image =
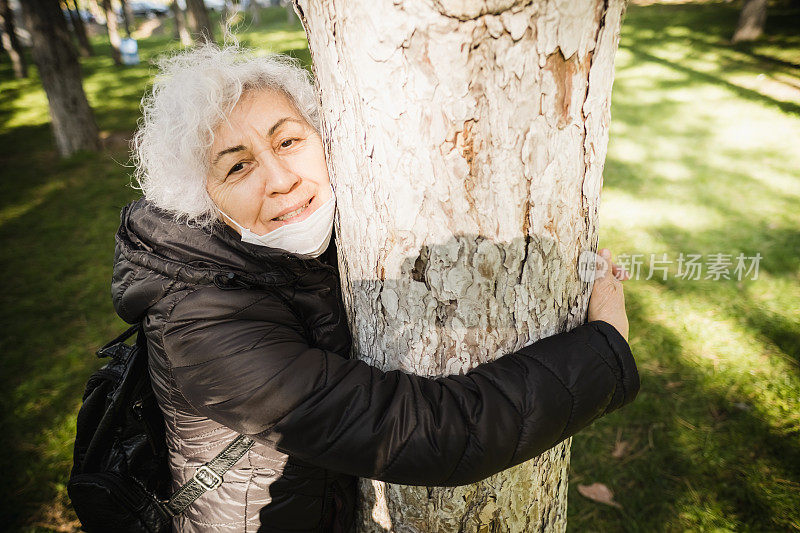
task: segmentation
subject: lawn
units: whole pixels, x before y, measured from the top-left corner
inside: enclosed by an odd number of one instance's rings
[[[623,24],[613,96],[611,134],[602,195],[600,244],[619,254],[643,254],[641,277],[625,282],[633,351],[637,358],[643,386],[637,401],[573,437],[569,501],[570,531],[800,531],[800,31],[800,7],[772,5],[765,37],[754,44],[731,46],[725,42],[735,27],[738,3],[630,5]],[[0,324],[0,423],[5,435],[0,468],[9,481],[0,488],[0,524],[13,531],[73,531],[76,526],[64,485],[71,463],[71,441],[82,388],[89,373],[101,364],[91,352],[124,327],[111,307],[110,282],[114,235],[120,208],[138,194],[131,186],[126,140],[135,126],[139,100],[154,73],[150,61],[166,50],[177,49],[169,28],[140,41],[141,66],[114,68],[100,39],[95,40],[98,56],[84,60],[85,86],[108,148],[101,154],[81,154],[63,162],[56,157],[49,129],[46,101],[37,79],[14,81],[8,63],[0,63]],[[279,9],[264,12],[259,25],[244,20],[238,34],[243,44],[296,55],[308,66],[310,58],[301,26],[288,24]],[[679,254],[761,254],[757,278],[705,279],[680,279],[676,272]],[[621,508],[595,503],[578,493],[578,484],[607,484]],[[659,273],[646,280],[651,254],[671,260],[665,280]]]

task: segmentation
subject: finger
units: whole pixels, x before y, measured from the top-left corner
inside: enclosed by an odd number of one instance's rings
[[[595,259],[595,280],[601,280],[606,277],[612,275],[611,270],[610,263],[606,257],[604,257],[608,255],[608,249],[601,249],[600,254],[596,254]]]
[[[614,274],[612,270],[613,264],[611,261],[611,251],[607,248],[601,248],[598,251],[597,262],[598,262],[601,274],[599,277],[602,278],[609,276],[613,276]]]

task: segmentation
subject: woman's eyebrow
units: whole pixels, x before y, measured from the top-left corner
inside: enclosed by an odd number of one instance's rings
[[[238,145],[236,146],[227,148],[219,152],[215,157],[212,164],[216,164],[224,155],[237,152],[242,151],[246,149],[243,145]],[[300,120],[296,119],[292,117],[284,117],[280,119],[269,129],[268,134],[270,136],[284,123],[288,121],[295,122],[302,125],[304,123]]]
[[[281,125],[287,121],[290,121],[298,123],[302,125],[304,123],[299,120],[292,117],[283,117],[276,122],[268,131],[268,136],[271,136]]]
[[[224,155],[231,153],[242,151],[246,149],[243,145],[238,145],[233,147],[227,148],[219,152],[215,157],[212,164],[216,164]]]

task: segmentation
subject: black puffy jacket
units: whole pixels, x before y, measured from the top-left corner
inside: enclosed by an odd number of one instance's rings
[[[257,444],[225,475],[223,486],[200,497],[175,522],[176,531],[332,531],[332,519],[345,532],[354,520],[357,476],[404,484],[449,486],[472,483],[538,455],[597,419],[633,400],[639,389],[638,371],[626,340],[609,324],[598,320],[544,339],[459,375],[431,378],[395,371],[385,372],[349,357],[350,337],[342,304],[333,245],[318,261],[241,242],[237,233],[223,225],[210,232],[178,223],[141,199],[123,208],[116,244],[112,292],[116,312],[130,324],[145,318],[152,382],[166,422],[174,489],[188,480],[197,467],[215,455],[240,432],[252,436]]]

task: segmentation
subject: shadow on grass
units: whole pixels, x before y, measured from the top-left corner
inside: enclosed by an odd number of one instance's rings
[[[626,295],[632,346],[642,378],[642,391],[635,402],[573,437],[568,530],[573,531],[792,530],[800,528],[800,443],[800,415],[793,414],[800,363],[800,325],[791,320],[792,312],[760,292],[759,281],[697,282],[653,279],[646,282],[627,282]],[[772,290],[795,285],[800,261],[800,231],[791,222],[799,202],[788,183],[796,173],[785,153],[772,151],[768,143],[720,146],[717,127],[721,126],[713,101],[687,108],[699,113],[686,116],[688,98],[703,98],[705,88],[724,88],[735,102],[747,102],[797,118],[800,106],[737,84],[730,75],[756,76],[780,73],[786,85],[797,88],[798,72],[800,8],[771,4],[766,36],[756,43],[732,46],[728,42],[737,22],[739,5],[705,4],[630,6],[624,22],[612,106],[612,138],[605,170],[604,188],[637,207],[654,205],[655,212],[642,211],[645,239],[678,254],[708,252],[762,254],[759,270]],[[724,361],[736,347],[693,348],[720,334],[706,323],[693,332],[668,321],[678,313],[671,301],[724,321],[755,346],[756,353],[741,353],[743,361]],[[577,484],[607,483],[623,507],[619,509],[590,502],[578,493]],[[710,219],[706,224],[651,221],[650,216],[670,218],[672,208],[689,217],[694,206]],[[621,220],[632,227],[612,229],[615,241],[626,242],[625,231],[637,227],[637,220]],[[629,447],[617,458],[612,455],[617,439]],[[739,116],[729,116],[728,121],[736,128]],[[769,181],[781,176],[784,186]],[[731,367],[719,372],[717,364]]]
[[[62,164],[60,175],[33,159],[32,167],[50,180],[63,179],[64,188],[43,198],[37,205],[0,225],[2,277],[0,281],[0,319],[3,331],[0,348],[3,354],[0,376],[0,425],[9,438],[0,459],[0,469],[16,481],[0,489],[0,514],[7,527],[20,526],[35,516],[43,517],[42,509],[63,495],[63,486],[71,464],[71,440],[74,433],[74,419],[89,372],[102,364],[92,354],[104,338],[110,338],[123,326],[113,312],[109,292],[114,233],[118,224],[119,209],[137,194],[125,186],[127,179],[108,154],[84,154]]]
[[[746,275],[742,271],[741,280],[731,267],[728,280],[705,281],[708,272],[702,272],[699,280],[679,280],[673,277],[664,280],[654,277],[651,281],[686,298],[705,302],[721,315],[738,318],[755,335],[774,345],[800,374],[800,323],[792,322],[785,316],[768,309],[743,291],[744,284],[753,287],[750,292],[756,292],[759,282],[756,274],[763,280],[765,274],[774,278],[790,278],[795,274],[800,263],[800,230],[793,228],[770,229],[765,226],[741,224],[734,233],[727,226],[701,231],[690,231],[671,225],[663,225],[658,228],[659,237],[665,244],[667,249],[696,253],[710,249],[718,252],[720,246],[724,246],[724,253],[732,253],[731,262],[734,267],[736,253],[740,251],[749,257],[761,254],[757,272],[753,271]],[[746,261],[745,270],[752,262]]]
[[[0,188],[0,238],[4,244],[0,249],[0,322],[2,327],[0,369],[0,423],[6,436],[4,452],[0,457],[0,468],[11,481],[0,488],[0,521],[10,530],[53,528],[74,526],[64,486],[71,466],[75,416],[88,374],[103,363],[93,356],[94,350],[124,327],[113,311],[109,292],[114,242],[121,207],[139,194],[127,186],[129,170],[120,166],[129,158],[122,143],[98,154],[78,154],[64,161],[57,158],[44,107],[40,123],[31,123],[0,134],[0,162],[3,178]],[[102,132],[124,138],[135,129],[139,103],[155,71],[152,61],[162,54],[180,48],[165,35],[139,40],[141,65],[130,67],[114,67],[104,38],[94,40],[96,56],[83,61],[84,86]],[[8,123],[20,110],[20,100],[35,93],[44,94],[35,78],[21,82],[10,81],[10,68],[1,64],[3,90],[0,96],[0,125]],[[264,31],[272,19],[282,29],[296,32],[299,25],[286,25],[284,9],[263,10],[262,27],[252,28],[251,35]],[[274,44],[310,67],[309,50],[296,48],[294,37],[290,45]]]
[[[768,478],[796,479],[800,471],[800,447],[786,435],[779,433],[759,415],[759,406],[748,403],[749,399],[740,391],[723,387],[704,369],[691,361],[699,355],[690,353],[677,330],[648,317],[657,315],[659,310],[630,290],[626,295],[631,321],[631,346],[639,367],[642,389],[636,401],[622,410],[606,417],[573,438],[569,511],[569,531],[595,530],[596,523],[602,523],[605,530],[638,532],[717,528],[738,530],[746,526],[758,530],[784,529],[799,517],[792,510],[797,491],[789,484],[778,498]],[[611,486],[622,509],[591,503],[578,493],[577,484],[590,484],[599,481]],[[612,454],[617,437],[628,445],[627,451],[615,459]]]
[[[800,105],[790,102],[778,100],[757,91],[740,86],[730,82],[720,76],[708,72],[704,72],[687,67],[677,62],[671,61],[664,59],[640,49],[632,48],[631,51],[639,60],[663,65],[682,73],[686,74],[690,81],[695,81],[707,83],[727,88],[742,98],[768,105],[776,107],[786,113],[791,113],[796,115],[800,115]]]

